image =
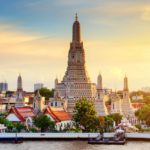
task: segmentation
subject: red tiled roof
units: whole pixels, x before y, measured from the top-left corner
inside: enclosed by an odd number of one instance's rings
[[[26,106],[22,107],[12,107],[9,112],[10,113],[8,114],[13,113],[22,121],[25,121],[27,117],[32,117],[30,118],[35,117],[35,115],[32,107]]]
[[[56,111],[55,109],[53,110],[49,105],[44,111],[43,113],[45,114],[49,114],[56,122],[66,121],[67,120],[71,120],[71,115],[67,112],[63,111],[65,110]]]
[[[4,98],[0,98],[0,104],[2,104],[6,102],[7,100],[7,102],[9,101]]]
[[[132,107],[135,109],[139,109],[145,104],[143,103],[132,103]]]

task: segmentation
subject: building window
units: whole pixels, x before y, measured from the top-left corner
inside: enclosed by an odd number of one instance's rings
[[[55,106],[57,106],[57,102],[55,102]]]
[[[35,108],[35,102],[34,104],[34,110]]]

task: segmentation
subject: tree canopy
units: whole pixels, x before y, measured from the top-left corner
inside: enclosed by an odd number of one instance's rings
[[[142,91],[138,90],[140,91],[134,91],[130,93],[130,97],[132,102],[135,103],[139,102],[137,103],[143,103],[150,104],[150,92],[146,92]],[[142,96],[143,98],[139,100],[132,100],[132,96]]]
[[[4,117],[0,117],[0,124],[4,124],[7,128],[7,129],[11,131],[12,130],[14,126],[12,122],[11,122],[5,118]]]
[[[117,126],[121,121],[123,116],[119,113],[113,113],[115,114],[111,114],[107,116],[113,119],[113,122],[114,120]]]
[[[54,96],[54,89],[51,89],[51,90],[47,88],[41,88],[39,91],[41,95],[41,96],[45,97],[45,100],[49,100],[49,98]],[[36,90],[35,92],[37,92]]]
[[[14,126],[16,128],[17,132],[21,132],[22,129],[25,129],[25,126],[19,122],[17,123],[15,123]]]
[[[85,99],[87,98],[82,98],[77,101],[75,105],[73,119],[75,122],[76,127],[77,127],[81,128],[83,132],[94,132],[98,130],[99,125],[99,121],[97,117],[96,118],[96,113],[93,101],[89,100]]]
[[[40,115],[36,117],[33,119],[33,121],[35,126],[41,129],[41,132],[47,131],[48,130],[53,131],[55,128],[55,122],[54,122],[46,115]]]
[[[149,127],[150,125],[150,104],[146,105],[148,104],[145,105],[140,109],[135,112],[135,114],[140,121],[144,121]]]

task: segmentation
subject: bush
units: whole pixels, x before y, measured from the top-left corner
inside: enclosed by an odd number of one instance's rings
[[[99,123],[99,121],[97,117],[96,116],[96,112],[93,101],[89,100],[85,99],[87,98],[81,98],[83,99],[79,99],[76,103],[74,108],[73,121],[75,122],[75,126],[76,128],[80,128],[83,132],[94,132],[98,131]]]
[[[140,124],[136,124],[135,127],[139,129],[141,132],[142,128]]]
[[[36,133],[38,130],[35,128],[31,128],[30,127],[29,132]]]
[[[14,124],[15,129],[16,127],[17,132],[21,132],[21,130],[25,129],[25,126],[22,124],[18,122],[19,123]]]
[[[143,129],[144,132],[150,132],[150,128],[145,128],[147,129]]]
[[[41,130],[41,132],[50,131],[54,131],[55,129],[55,122],[50,119],[47,115],[40,115],[36,117],[33,119],[33,121],[35,126]]]

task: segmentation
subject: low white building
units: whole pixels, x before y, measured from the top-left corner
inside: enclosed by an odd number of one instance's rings
[[[48,115],[46,116],[50,117],[50,119],[56,123],[56,128],[59,132],[59,130],[63,130],[68,127],[71,127],[73,124],[73,120],[72,122],[70,113],[66,112],[63,108],[53,108],[49,106],[44,110],[43,114]]]
[[[24,107],[12,107],[9,112],[6,118],[8,120],[12,122],[19,122],[27,126],[27,127],[32,126],[32,118],[35,117],[35,114],[32,107],[26,106],[22,106]]]
[[[134,100],[143,100],[143,95],[134,95],[134,97],[133,95],[131,99]]]
[[[5,130],[8,128],[3,125],[5,124],[0,124],[0,133],[5,133]]]

